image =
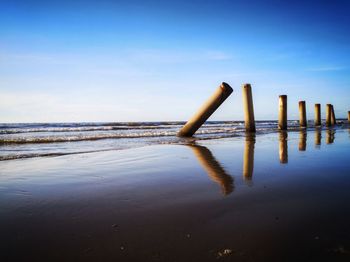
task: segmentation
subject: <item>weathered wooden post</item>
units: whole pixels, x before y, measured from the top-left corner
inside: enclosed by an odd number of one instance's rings
[[[279,134],[279,155],[280,163],[284,164],[288,163],[288,146],[287,142],[288,134],[286,131],[281,131]]]
[[[331,104],[327,104],[326,107],[326,126],[329,127],[332,125],[331,122],[332,108]]]
[[[279,98],[279,113],[278,124],[278,128],[281,130],[287,130],[287,95],[280,95]]]
[[[306,106],[305,101],[299,101],[299,110],[300,126],[303,127],[307,127],[306,109]]]
[[[247,132],[254,132],[256,131],[255,124],[254,112],[252,95],[251,86],[250,84],[244,84],[242,88],[244,112],[245,124],[245,128]]]
[[[315,104],[315,126],[320,126],[321,124],[321,105],[319,104]]]
[[[202,125],[215,111],[227,98],[233,91],[233,90],[227,83],[223,82],[210,98],[206,101],[193,117],[184,125],[178,133],[178,136],[191,137]]]
[[[331,123],[332,127],[334,125],[336,125],[336,120],[334,111],[334,107],[335,106],[331,105]]]
[[[243,177],[245,181],[249,182],[251,181],[253,176],[254,162],[254,156],[255,138],[255,134],[251,135],[246,137],[244,152],[243,159]]]
[[[350,111],[348,111],[348,123],[350,123]]]
[[[299,151],[306,151],[306,145],[307,135],[306,131],[300,131],[299,136]]]
[[[226,195],[230,194],[233,190],[233,178],[229,175],[226,172],[220,164],[215,158],[209,149],[203,146],[195,145],[188,145],[190,146],[201,165],[205,170],[210,178],[221,186],[223,194]]]

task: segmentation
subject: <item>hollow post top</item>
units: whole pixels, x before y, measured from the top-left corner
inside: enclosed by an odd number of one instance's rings
[[[223,91],[224,92],[230,93],[229,94],[233,92],[233,90],[231,86],[225,82],[222,82],[221,86],[220,84],[220,87]]]

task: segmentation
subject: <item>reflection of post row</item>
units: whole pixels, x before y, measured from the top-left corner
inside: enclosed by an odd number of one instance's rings
[[[223,195],[229,195],[234,189],[234,181],[232,176],[230,176],[215,158],[209,149],[204,146],[196,145],[189,145],[201,165],[207,173],[210,178],[221,186]],[[244,180],[248,182],[252,181],[254,164],[254,155],[255,139],[255,135],[246,136],[245,145],[243,159],[243,176]]]
[[[336,130],[330,129],[329,129],[325,131],[326,133],[326,144],[331,144],[333,143],[335,138],[335,134]],[[320,146],[321,144],[321,137],[322,139],[321,130],[319,129],[315,129],[315,144],[316,146]]]
[[[288,134],[286,131],[280,131],[279,138],[279,153],[280,163],[288,163],[288,146],[287,142]],[[299,151],[306,151],[307,141],[307,134],[306,130],[301,130],[299,133],[299,143],[298,145]],[[326,137],[326,144],[332,144],[334,141],[335,137],[335,133],[336,131],[332,129],[327,129],[326,131],[325,129]],[[320,128],[316,128],[314,132],[315,136],[314,139],[314,143],[317,149],[318,148],[319,148],[321,144],[321,139],[322,137]]]
[[[199,145],[192,144],[188,146],[191,148],[199,162],[210,178],[221,186],[223,195],[227,195],[234,191],[234,180],[232,176],[230,176],[216,159],[212,153],[207,147]],[[252,181],[253,176],[255,145],[256,137],[254,133],[251,133],[246,136],[243,158],[243,178],[249,185]],[[280,163],[284,164],[288,163],[288,132],[283,130],[279,132],[279,157]],[[299,131],[299,151],[306,151],[307,134],[306,131]],[[334,142],[335,136],[335,130],[328,129],[330,130],[326,130],[326,144],[330,144]],[[318,147],[321,145],[321,139],[322,137],[320,129],[315,129],[315,146]]]

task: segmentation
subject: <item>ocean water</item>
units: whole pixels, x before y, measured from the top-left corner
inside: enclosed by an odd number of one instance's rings
[[[124,123],[120,122],[82,123],[30,123],[0,124],[0,161],[24,158],[73,154],[125,149],[157,144],[181,144],[199,140],[214,139],[244,135],[244,122],[240,121],[207,121],[197,132],[193,138],[182,138],[175,136],[185,122],[134,122]],[[277,130],[277,121],[256,121],[257,134],[273,132]],[[298,130],[298,121],[289,121],[288,125],[290,130]],[[310,125],[312,128],[312,122],[310,121]]]

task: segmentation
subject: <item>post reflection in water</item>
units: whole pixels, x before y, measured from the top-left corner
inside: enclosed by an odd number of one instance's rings
[[[196,145],[189,145],[203,168],[204,168],[210,178],[221,186],[223,195],[227,195],[231,193],[234,189],[233,178],[229,175],[228,175],[224,169],[220,164],[215,158],[209,149],[204,146]]]
[[[299,134],[299,151],[306,151],[306,145],[307,135],[306,131],[300,131]]]
[[[327,129],[326,132],[326,144],[332,144],[334,142],[335,136],[335,130],[331,129]]]
[[[279,136],[279,157],[280,163],[284,164],[288,163],[288,141],[287,143],[288,133],[285,131],[280,131]]]
[[[321,134],[321,130],[319,128],[315,128],[315,146],[316,148],[320,148],[322,135]]]
[[[256,137],[255,134],[250,134],[246,136],[244,152],[243,159],[243,177],[246,182],[251,183],[253,175],[254,163],[254,154]]]

